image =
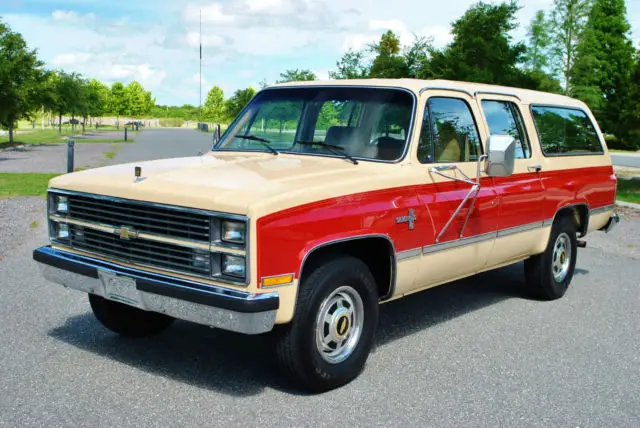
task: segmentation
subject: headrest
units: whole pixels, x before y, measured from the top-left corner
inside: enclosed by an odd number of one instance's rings
[[[361,129],[359,128],[344,126],[332,126],[327,131],[325,138],[325,143],[340,146],[347,146],[360,143],[364,145],[364,136]]]

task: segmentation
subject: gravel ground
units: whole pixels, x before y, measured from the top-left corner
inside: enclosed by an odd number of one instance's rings
[[[45,199],[37,197],[23,197],[19,198],[5,199],[0,198],[0,261],[15,248],[23,244],[23,242],[30,239],[36,234],[39,227],[44,221],[46,206]]]
[[[28,145],[0,152],[0,172],[37,172],[60,173],[66,172],[67,164],[67,148],[66,144],[55,143],[57,144]],[[75,168],[90,168],[108,164],[109,160],[104,157],[104,152],[116,151],[120,145],[116,143],[93,143],[89,144],[76,144],[75,149]]]
[[[302,395],[291,389],[280,377],[269,356],[267,338],[243,336],[179,321],[163,334],[149,339],[123,339],[107,331],[93,318],[85,295],[44,281],[30,255],[33,249],[48,242],[44,223],[29,229],[30,219],[45,207],[42,198],[22,198],[0,202],[12,218],[0,227],[0,245],[13,245],[0,262],[0,389],[0,426],[336,426],[379,426],[640,427],[640,295],[637,282],[640,275],[640,214],[624,209],[621,223],[609,234],[595,233],[587,237],[588,247],[579,251],[576,275],[565,298],[550,303],[522,299],[522,263],[417,294],[382,306],[377,345],[361,377],[343,388],[316,396]],[[192,153],[200,143],[206,148],[206,134],[198,134],[188,145],[176,147],[174,141],[189,137],[177,131],[155,138],[155,156]],[[150,146],[137,148],[131,144],[132,155],[143,156]]]

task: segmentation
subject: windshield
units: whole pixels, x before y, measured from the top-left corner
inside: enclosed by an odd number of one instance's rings
[[[318,87],[309,86],[305,87],[267,89],[257,94],[246,109],[242,112],[212,150],[254,151],[307,154],[369,160],[396,161],[404,156],[414,105],[414,98],[409,92],[394,88]]]

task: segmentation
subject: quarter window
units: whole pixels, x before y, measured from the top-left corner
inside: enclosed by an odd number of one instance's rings
[[[434,162],[438,163],[467,162],[477,161],[482,152],[478,131],[469,105],[463,99],[440,97],[434,97],[429,99],[426,110],[418,150],[418,156],[422,163]]]
[[[483,111],[489,127],[490,134],[495,135],[509,135],[516,140],[516,158],[522,159],[531,157],[530,148],[527,139],[523,121],[518,108],[515,104],[511,102],[491,100],[482,100],[482,105]]]
[[[581,110],[568,108],[533,106],[532,111],[542,150],[545,155],[574,155],[603,153],[603,148],[593,125],[586,113]]]

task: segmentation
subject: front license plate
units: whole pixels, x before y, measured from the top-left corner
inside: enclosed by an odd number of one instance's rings
[[[142,308],[138,291],[136,287],[136,283],[135,279],[123,276],[119,276],[110,272],[98,271],[99,276],[105,288],[105,297],[111,300],[140,308]]]

